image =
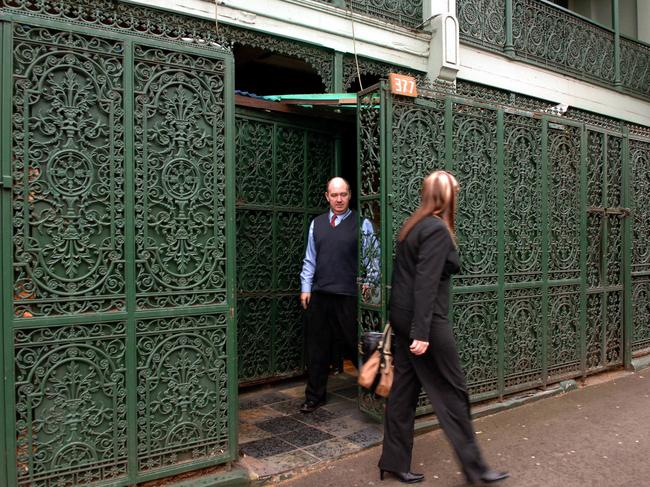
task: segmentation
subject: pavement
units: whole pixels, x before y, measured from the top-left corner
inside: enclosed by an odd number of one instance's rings
[[[554,487],[615,487],[650,486],[650,368],[639,372],[615,372],[592,377],[577,389],[474,420],[479,443],[490,466],[509,471],[512,477],[497,485],[505,487],[527,486]],[[393,478],[380,481],[377,463],[381,450],[380,445],[298,472],[289,480],[271,482],[284,487],[357,487],[365,486],[388,487],[401,484]],[[426,477],[421,486],[458,487],[466,485],[442,430],[437,429],[418,435],[415,440],[412,471],[424,473]]]

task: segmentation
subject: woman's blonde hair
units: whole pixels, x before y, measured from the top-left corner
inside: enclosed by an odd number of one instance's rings
[[[455,245],[456,243],[456,235],[455,218],[457,202],[457,194],[459,190],[459,185],[455,177],[451,174],[442,170],[438,170],[433,172],[424,178],[422,186],[420,206],[411,215],[406,221],[400,230],[398,240],[401,241],[405,239],[414,226],[424,218],[432,215],[441,219],[446,225],[450,233]]]

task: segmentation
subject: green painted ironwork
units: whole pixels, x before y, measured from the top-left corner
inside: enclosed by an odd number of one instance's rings
[[[641,43],[621,36],[620,44],[621,48],[621,65],[621,84],[624,89],[632,93],[646,97],[650,94],[650,45]]]
[[[10,191],[2,190],[2,297],[4,354],[6,486],[128,485],[232,460],[236,454],[237,423],[234,319],[233,56],[222,48],[172,40],[171,32],[182,33],[171,19],[159,32],[171,33],[166,40],[141,27],[114,25],[122,15],[134,19],[126,6],[108,3],[58,9],[54,4],[3,2],[0,17],[2,29],[2,175],[10,175]]]
[[[304,370],[303,312],[299,303],[300,283],[299,277],[306,241],[306,235],[310,219],[322,212],[326,203],[323,196],[326,183],[333,173],[336,159],[336,132],[308,120],[269,115],[264,116],[240,109],[236,118],[236,148],[237,160],[236,175],[237,249],[237,283],[239,362],[239,383],[249,383],[302,374]]]
[[[611,29],[544,0],[457,0],[460,38],[463,42],[493,51],[500,52],[517,59],[606,86],[613,87],[645,99],[650,98],[650,46],[639,41],[625,38],[620,35],[617,22]]]
[[[551,5],[537,0],[513,0],[513,40],[515,53],[519,57],[531,60],[551,68],[591,78],[612,85],[615,79],[614,54],[614,34],[611,30]]]
[[[386,304],[394,235],[417,204],[422,178],[432,170],[444,168],[455,174],[461,186],[457,226],[461,257],[461,273],[454,277],[452,319],[472,401],[498,397],[623,364],[626,291],[624,287],[630,268],[625,266],[625,221],[629,215],[624,188],[623,168],[626,160],[626,140],[624,133],[590,126],[581,121],[555,117],[529,107],[537,103],[541,109],[543,102],[509,103],[487,101],[479,88],[460,87],[463,94],[424,88],[417,99],[389,95],[384,83],[360,94],[359,119],[360,213],[375,217],[381,228],[380,239],[383,262],[382,288],[375,303],[360,300],[360,330],[378,329],[386,318]],[[647,182],[647,142],[639,142],[632,171]],[[381,402],[362,392],[361,408],[379,417]],[[639,335],[647,334],[647,320],[635,316]],[[636,294],[650,291],[646,277]],[[425,397],[421,398],[420,412],[430,411]],[[633,192],[645,198],[648,190],[644,187]],[[638,240],[648,233],[640,227]]]
[[[365,218],[373,224],[374,235],[363,235],[359,240],[359,285],[358,318],[359,333],[366,331],[381,331],[388,318],[387,313],[387,289],[390,263],[388,247],[392,243],[386,236],[390,230],[387,201],[389,194],[387,183],[388,174],[387,147],[388,138],[385,132],[389,128],[386,119],[389,101],[384,81],[380,87],[375,86],[357,94],[357,152],[358,156],[357,171],[357,194],[359,223]],[[359,405],[361,409],[376,417],[381,419],[383,403],[361,387],[359,393]],[[376,275],[377,260],[379,264],[380,276]]]
[[[318,0],[336,7],[348,9],[356,13],[367,15],[384,21],[405,27],[413,28],[421,25],[423,18],[423,9],[422,0],[402,0],[398,1],[390,0]]]
[[[11,285],[10,271],[8,267],[10,260],[6,257],[10,250],[6,248],[8,240],[6,235],[11,224],[11,184],[10,147],[4,135],[9,133],[10,118],[4,115],[8,112],[3,108],[9,106],[11,99],[10,90],[5,89],[5,80],[10,79],[11,74],[9,70],[10,63],[8,59],[9,55],[5,46],[11,45],[11,33],[6,22],[0,21],[0,325],[0,369],[4,370],[7,357],[5,352],[4,325],[6,316],[5,309],[4,289]],[[6,405],[7,391],[4,377],[0,382],[0,418],[6,418]],[[9,485],[7,474],[7,457],[4,453],[0,458],[0,484]],[[7,439],[5,421],[0,420],[0,446],[3,452],[7,451]]]
[[[637,352],[647,351],[650,347],[650,241],[648,237],[650,230],[649,226],[650,220],[650,140],[644,139],[631,138],[629,142],[629,155],[631,180],[629,186],[632,200],[632,250],[631,254],[633,322],[632,329],[632,351]]]

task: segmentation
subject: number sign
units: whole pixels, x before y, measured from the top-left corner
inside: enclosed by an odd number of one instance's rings
[[[390,73],[389,76],[390,85],[391,89],[391,93],[398,95],[408,96],[413,97],[417,97],[417,92],[416,81],[414,77],[392,73]]]

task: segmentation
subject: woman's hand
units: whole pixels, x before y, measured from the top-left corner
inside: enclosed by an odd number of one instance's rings
[[[413,340],[409,348],[411,352],[415,355],[421,355],[425,353],[428,348],[430,342],[426,342],[417,340]]]

